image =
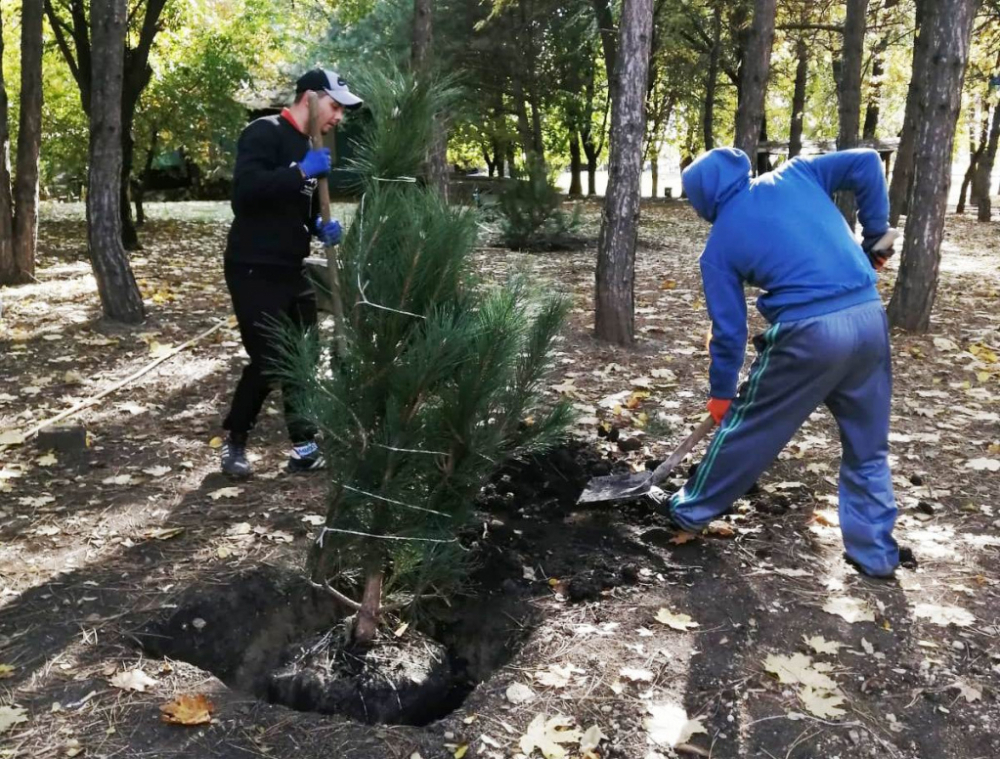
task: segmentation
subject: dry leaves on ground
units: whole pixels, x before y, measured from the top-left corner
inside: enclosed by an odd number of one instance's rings
[[[213,705],[204,694],[196,695],[179,695],[172,701],[160,707],[162,720],[166,723],[191,726],[205,724],[211,722],[211,714],[214,709]]]

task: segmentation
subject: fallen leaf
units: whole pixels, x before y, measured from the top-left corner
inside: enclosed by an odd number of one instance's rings
[[[234,525],[227,531],[226,535],[232,537],[236,537],[248,535],[253,532],[253,527],[247,522],[242,522]]]
[[[8,429],[0,433],[0,445],[22,445],[24,442],[24,437],[22,431],[15,429]]]
[[[6,706],[0,706],[0,734],[6,732],[15,725],[29,721],[28,717],[25,709],[15,706]]]
[[[935,337],[933,340],[934,347],[939,350],[946,351],[959,350],[959,346],[950,339],[942,337]]]
[[[155,478],[161,477],[172,471],[172,468],[168,466],[154,466],[142,470],[143,473]]]
[[[306,514],[301,517],[301,521],[305,522],[313,526],[318,526],[324,524],[326,520],[325,516],[317,514]]]
[[[84,749],[79,740],[74,738],[68,739],[64,745],[65,751],[65,755],[68,757],[75,757],[83,753]]]
[[[0,664],[0,679],[12,677],[15,667],[5,664]]]
[[[839,616],[850,623],[875,620],[874,612],[868,604],[855,598],[844,596],[838,596],[829,600],[822,608],[827,613]]]
[[[620,669],[620,676],[632,682],[651,682],[654,677],[653,671],[637,668],[625,667]]]
[[[809,638],[803,635],[803,640],[812,650],[818,654],[836,655],[838,651],[844,644],[839,642],[825,640],[822,636],[816,636]]]
[[[548,719],[546,715],[540,713],[530,723],[526,732],[520,739],[519,746],[522,753],[529,755],[537,748],[546,759],[561,759],[567,755],[567,750],[560,744],[573,743],[579,743],[582,737],[580,731],[572,728],[573,721],[571,717],[558,716]]]
[[[655,620],[675,630],[684,631],[699,626],[699,623],[695,622],[688,614],[677,614],[665,608],[660,608],[656,615]]]
[[[169,355],[174,349],[172,345],[168,343],[162,344],[154,340],[149,343],[150,357],[155,359],[164,357]]]
[[[582,670],[572,665],[562,666],[555,664],[550,664],[546,670],[535,673],[534,677],[537,682],[544,686],[559,688],[566,687],[569,683],[574,673],[582,673]]]
[[[243,488],[232,486],[234,487],[225,487],[212,492],[208,494],[208,497],[216,501],[222,498],[236,498],[239,494],[243,492]]]
[[[659,746],[675,747],[680,744],[688,742],[694,734],[707,733],[700,719],[689,720],[686,711],[676,704],[666,703],[647,705],[650,716],[644,719],[643,724],[651,741]]]
[[[607,740],[608,736],[604,735],[598,725],[593,725],[584,732],[580,739],[579,747],[582,752],[592,751],[598,747],[601,741]]]
[[[954,625],[960,627],[966,627],[972,625],[975,620],[975,616],[963,608],[952,606],[944,606],[926,603],[915,604],[913,613],[916,618],[926,619],[932,623],[941,626]]]
[[[401,638],[406,632],[409,626],[409,622],[403,622],[394,632],[394,636],[397,638]]]
[[[508,701],[513,704],[524,704],[532,701],[537,697],[532,689],[523,683],[515,682],[508,687],[505,694]]]
[[[41,536],[51,537],[61,532],[61,528],[54,525],[46,525],[35,528],[34,534]]]
[[[170,528],[156,528],[148,530],[142,534],[142,537],[146,539],[167,540],[177,536],[185,531],[185,527],[174,527]]]
[[[48,452],[42,456],[37,459],[37,465],[44,467],[52,466],[58,463],[58,459],[53,452]]]
[[[978,458],[967,461],[965,466],[976,471],[986,471],[995,472],[1000,471],[1000,460],[985,458]]]
[[[67,370],[64,375],[63,380],[65,384],[76,385],[82,384],[84,377],[80,372],[73,370]]]
[[[771,654],[765,659],[764,666],[765,670],[777,676],[779,681],[784,684],[801,684],[825,690],[835,690],[837,686],[836,682],[825,673],[832,670],[832,665],[822,662],[814,663],[811,657],[799,653],[789,656]]]
[[[982,690],[962,679],[958,679],[948,686],[948,688],[957,688],[960,692],[961,696],[965,697],[967,702],[971,703],[982,700]]]
[[[799,690],[799,697],[806,709],[815,716],[825,719],[829,719],[845,715],[845,710],[838,708],[844,701],[844,696],[838,691],[817,689],[810,686],[806,686]]]
[[[209,442],[209,446],[214,449],[218,449],[222,447],[224,443],[224,441],[222,437],[217,436],[212,438]]]
[[[468,744],[462,744],[454,751],[454,755],[455,759],[462,759],[466,754],[468,750]]]
[[[715,520],[710,522],[706,529],[709,534],[721,537],[732,537],[735,535],[735,531],[731,525],[724,520]]]
[[[109,681],[112,686],[126,691],[145,692],[147,688],[155,685],[157,681],[147,675],[140,669],[134,669],[121,671],[114,675]]]
[[[121,474],[119,475],[109,477],[102,480],[102,484],[109,485],[129,485],[134,484],[135,481],[131,474]]]
[[[32,508],[38,508],[46,505],[55,502],[55,497],[45,494],[47,495],[35,496],[27,496],[19,498],[19,503],[20,505]]]
[[[795,568],[786,568],[783,567],[774,569],[774,573],[787,577],[795,578],[806,577],[811,577],[812,573],[806,570]]]
[[[215,708],[205,695],[200,694],[195,696],[187,695],[179,695],[171,702],[160,706],[162,720],[166,723],[192,726],[211,722],[211,712]]]
[[[685,531],[681,531],[671,538],[669,542],[676,545],[682,545],[696,539],[697,535]]]

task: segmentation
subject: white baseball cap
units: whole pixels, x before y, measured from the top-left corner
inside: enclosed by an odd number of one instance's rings
[[[346,81],[335,72],[318,68],[309,71],[302,75],[296,82],[296,94],[311,91],[322,91],[329,95],[333,100],[346,108],[356,108],[362,104],[363,100],[351,92]]]

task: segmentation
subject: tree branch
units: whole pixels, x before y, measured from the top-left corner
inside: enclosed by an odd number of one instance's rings
[[[776,30],[787,31],[827,31],[842,34],[844,30],[842,25],[828,24],[802,23],[793,23],[791,24],[780,24],[776,26]]]

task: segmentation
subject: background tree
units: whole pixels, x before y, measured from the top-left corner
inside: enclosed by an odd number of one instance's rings
[[[959,112],[972,28],[981,0],[940,0],[927,8],[920,34],[926,36],[914,58],[914,73],[924,71],[914,138],[913,159],[913,180],[899,276],[888,309],[891,324],[913,331],[928,331],[937,287],[940,253],[950,182],[955,129]]]
[[[21,26],[21,78],[19,96],[19,123],[16,152],[16,167],[12,192],[7,160],[10,137],[8,100],[3,71],[3,20],[0,16],[0,157],[0,262],[0,284],[18,284],[32,281],[34,277],[37,230],[39,155],[41,136],[42,84],[42,12],[39,3],[22,3]]]
[[[123,36],[124,75],[121,90],[120,114],[122,150],[119,209],[121,214],[123,242],[127,250],[136,250],[139,245],[131,211],[129,182],[133,165],[134,147],[132,131],[137,104],[152,75],[149,59],[155,37],[162,27],[161,18],[167,0],[132,0],[127,17],[127,34]],[[45,11],[59,48],[79,88],[80,98],[84,113],[91,117],[92,87],[92,70],[95,63],[92,42],[88,34],[88,7],[84,0],[45,0]]]
[[[842,54],[839,63],[837,81],[839,125],[837,143],[837,150],[846,150],[858,146],[860,127],[861,92],[865,34],[868,0],[847,0],[843,32]],[[852,230],[855,224],[856,206],[853,193],[839,193],[838,204]]]
[[[619,50],[612,99],[612,137],[609,178],[598,244],[595,303],[595,335],[602,340],[626,346],[634,341],[634,281],[635,255],[640,209],[640,189],[646,96],[653,15],[653,0],[624,0],[620,25]]]
[[[740,92],[737,112],[734,145],[749,155],[752,165],[757,165],[757,146],[764,117],[764,108],[775,26],[776,0],[754,0],[753,19],[749,29],[740,68]]]
[[[112,320],[133,324],[142,322],[145,316],[141,297],[121,240],[120,183],[122,169],[121,104],[124,62],[122,52],[126,27],[126,0],[93,0],[91,7],[90,59],[92,80],[88,90],[91,127],[90,148],[90,165],[87,200],[87,214],[89,250],[104,314]]]

